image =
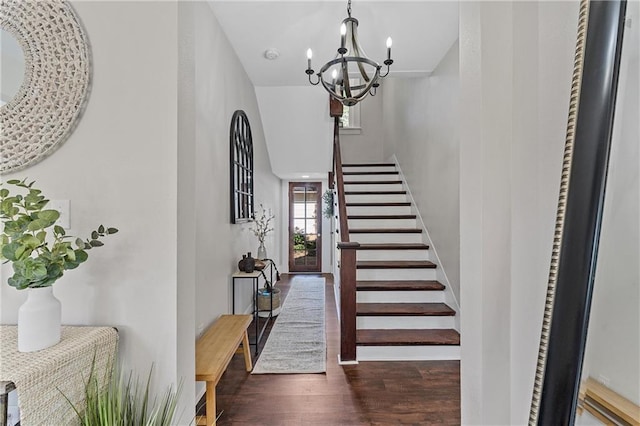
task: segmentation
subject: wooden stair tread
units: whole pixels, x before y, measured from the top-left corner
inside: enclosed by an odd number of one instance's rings
[[[375,181],[344,181],[344,185],[393,185],[402,184],[402,180],[394,180],[382,181],[379,180]]]
[[[418,216],[409,214],[410,215],[348,215],[347,218],[356,220],[366,219],[364,220],[373,219],[390,219],[388,220],[395,219],[416,219]]]
[[[357,234],[358,233],[385,233],[383,234],[392,233],[422,233],[422,229],[418,228],[358,228],[356,229],[349,229],[349,233]]]
[[[431,269],[436,268],[436,264],[429,261],[422,261],[424,260],[416,261],[395,261],[378,260],[374,261],[356,261],[356,269]]]
[[[345,191],[344,194],[347,195],[406,195],[406,191],[402,190],[391,190],[385,191],[387,190],[383,190],[379,191]]]
[[[400,173],[397,171],[343,171],[343,175],[397,175]]]
[[[348,207],[377,207],[398,206],[411,206],[411,202],[347,202],[346,205]]]
[[[394,281],[374,281],[364,280],[362,281],[356,281],[356,287],[357,291],[440,291],[444,290],[445,286],[439,282],[434,280]]]
[[[428,250],[429,246],[425,244],[421,243],[361,243],[357,249],[360,250]]]
[[[357,303],[356,308],[356,315],[359,316],[455,316],[455,311],[444,303]]]
[[[592,405],[592,401],[604,409],[617,420],[620,420],[631,425],[636,425],[640,424],[640,407],[624,397],[591,377],[588,377],[586,384],[586,389],[585,393],[587,408]]]
[[[342,167],[395,167],[395,163],[348,163],[346,164],[342,164]]]
[[[436,345],[460,345],[460,335],[456,330],[452,329],[362,329],[357,331],[356,344],[363,346],[413,346]]]

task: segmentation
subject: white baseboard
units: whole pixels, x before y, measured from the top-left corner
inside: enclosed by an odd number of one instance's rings
[[[339,354],[338,356],[338,364],[341,365],[357,365],[359,364],[358,360],[350,361],[342,361]]]
[[[430,346],[357,346],[357,358],[360,362],[375,361],[412,361],[435,360],[460,360],[460,346],[434,345]]]

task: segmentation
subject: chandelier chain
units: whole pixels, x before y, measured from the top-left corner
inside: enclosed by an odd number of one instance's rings
[[[347,10],[348,16],[349,17],[351,17],[351,0],[348,0]]]

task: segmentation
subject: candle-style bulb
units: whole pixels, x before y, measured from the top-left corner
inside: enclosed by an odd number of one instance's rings
[[[345,49],[346,39],[346,30],[347,32],[346,26],[343,22],[340,28],[341,40],[340,47],[338,50],[339,53],[343,55],[346,53],[346,47]]]
[[[387,60],[390,61],[391,59],[391,51],[392,41],[391,37],[388,37],[386,41],[387,51]]]
[[[307,74],[310,74],[311,71],[308,71],[312,69],[311,67],[312,51],[310,47],[307,51],[307,66],[308,64],[307,70],[308,70]]]

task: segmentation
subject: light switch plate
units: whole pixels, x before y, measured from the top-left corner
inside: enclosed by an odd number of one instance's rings
[[[58,225],[65,229],[70,229],[70,200],[50,200],[48,207],[52,209],[56,210],[60,212],[60,216],[57,222]]]

